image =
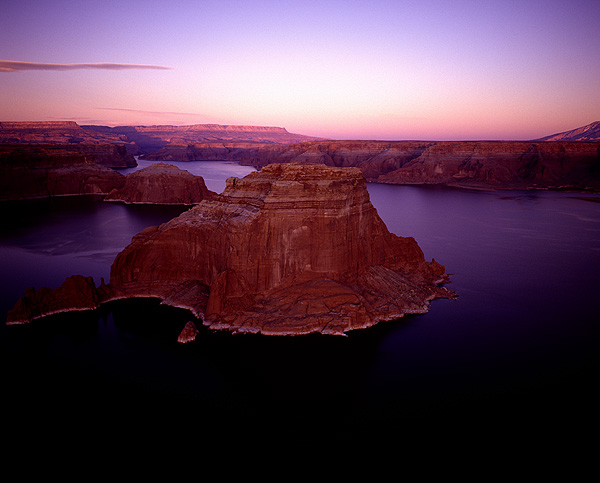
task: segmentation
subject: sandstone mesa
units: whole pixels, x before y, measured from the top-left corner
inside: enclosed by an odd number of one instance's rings
[[[288,145],[261,146],[256,152],[243,157],[240,163],[260,168],[269,164],[289,162],[319,163],[331,166],[360,168],[369,182],[393,184],[434,184],[467,188],[486,189],[545,189],[600,190],[600,142],[567,142],[479,141],[452,142],[408,141],[315,141]]]
[[[105,197],[103,201],[120,202],[131,204],[161,204],[192,205],[200,203],[204,199],[209,199],[216,195],[206,187],[204,180],[201,176],[196,176],[186,171],[169,164],[158,163],[126,175],[124,184],[114,189]]]
[[[455,298],[455,293],[441,285],[449,280],[444,267],[434,260],[427,262],[415,239],[391,234],[370,202],[365,180],[358,168],[345,169],[294,163],[271,165],[242,179],[230,178],[223,193],[201,203],[159,227],[150,227],[137,234],[112,263],[110,283],[95,287],[90,277],[72,276],[58,289],[29,290],[8,314],[8,324],[25,323],[48,314],[71,310],[94,309],[103,303],[122,298],[154,297],[169,305],[186,308],[213,330],[272,335],[295,335],[311,333],[339,334],[409,314],[426,312],[434,298]],[[69,301],[69,292],[77,293],[74,302]]]

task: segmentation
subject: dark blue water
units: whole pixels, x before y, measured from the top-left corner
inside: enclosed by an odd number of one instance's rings
[[[34,427],[43,426],[46,431],[102,432],[107,428],[134,427],[143,434],[151,434],[159,428],[193,428],[221,441],[258,434],[312,438],[387,437],[400,434],[439,437],[441,429],[490,435],[519,435],[519,440],[552,438],[597,423],[595,387],[598,378],[600,333],[597,312],[600,259],[600,204],[578,198],[572,193],[528,192],[486,192],[436,188],[369,185],[372,202],[392,233],[415,237],[428,259],[434,258],[446,266],[459,299],[434,301],[428,314],[413,316],[341,337],[310,336],[293,338],[216,334],[203,330],[194,344],[178,345],[176,335],[190,317],[187,312],[144,301],[114,303],[95,313],[70,314],[20,326],[1,327],[4,400],[10,401],[11,411],[2,413],[3,422],[27,421]],[[107,280],[112,259],[140,229],[175,217],[183,208],[109,204],[90,199],[64,198],[0,204],[4,224],[0,237],[1,296],[0,307],[4,315],[28,286],[59,286],[66,276],[77,273]],[[235,175],[235,165],[212,163],[207,178],[221,169],[224,177]],[[202,163],[190,163],[190,168],[202,175]]]

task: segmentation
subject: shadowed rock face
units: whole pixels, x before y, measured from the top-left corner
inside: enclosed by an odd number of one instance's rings
[[[207,189],[203,177],[195,176],[187,171],[181,170],[175,166],[162,163],[158,163],[127,175],[123,187],[114,190],[105,197],[104,201],[120,202],[134,204],[163,204],[192,205],[200,203],[204,199],[211,199],[216,194]]]
[[[123,159],[121,155],[127,156],[123,147],[108,145],[87,145],[84,150],[79,148],[83,145],[42,144],[0,144],[0,200],[15,200],[58,196],[105,195],[114,189],[123,185],[126,176],[98,163],[94,152],[103,154],[105,161],[110,157],[117,163]]]
[[[51,121],[49,122],[0,122],[0,143],[27,143],[31,144],[44,143],[69,144],[74,150],[80,145],[82,150],[91,145],[105,145],[109,144],[122,146],[124,150],[133,155],[139,154],[140,149],[124,135],[111,132],[109,128],[97,127],[99,129],[86,129],[72,121]],[[132,156],[128,162],[127,166],[136,166]]]
[[[533,142],[511,141],[451,142],[403,141],[391,142],[375,141],[316,141],[283,146],[262,146],[257,152],[242,159],[242,163],[260,168],[271,163],[295,162],[316,163],[342,167],[350,166],[359,167],[369,181],[393,184],[439,184],[472,188],[495,189],[553,189],[600,190],[600,142]]]
[[[342,334],[349,330],[373,325],[379,321],[427,311],[430,300],[439,297],[452,298],[454,293],[438,284],[448,281],[443,266],[434,261],[427,262],[414,239],[399,237],[389,232],[370,202],[364,177],[358,169],[329,168],[319,165],[286,164],[269,166],[242,179],[230,178],[224,193],[202,203],[159,227],[150,227],[135,236],[130,245],[119,254],[112,265],[110,284],[98,288],[98,300],[105,301],[127,297],[159,297],[167,304],[188,308],[209,327],[237,332],[257,332],[274,335],[293,335],[314,332]],[[28,301],[19,301],[21,311],[9,315],[9,323],[26,322],[18,319]]]

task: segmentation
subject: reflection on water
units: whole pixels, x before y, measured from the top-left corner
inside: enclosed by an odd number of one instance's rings
[[[445,265],[459,299],[433,301],[430,312],[338,337],[313,336],[292,338],[214,334],[203,329],[196,343],[181,346],[175,336],[190,316],[187,312],[162,306],[151,300],[110,304],[97,313],[67,315],[20,327],[1,327],[4,367],[12,368],[5,384],[16,404],[31,409],[33,400],[40,398],[64,419],[72,417],[64,402],[74,400],[114,420],[124,415],[113,404],[117,400],[159,421],[172,422],[185,406],[202,420],[203,427],[213,435],[250,426],[256,431],[293,431],[307,435],[318,428],[346,435],[394,427],[406,431],[412,425],[422,429],[432,421],[486,428],[491,424],[547,427],[549,417],[554,431],[566,421],[556,414],[580,420],[592,414],[592,391],[598,370],[600,333],[595,315],[600,261],[600,205],[562,193],[489,192],[371,184],[369,190],[374,205],[392,233],[415,237],[425,254]],[[2,268],[2,314],[30,286],[57,286],[71,273],[107,278],[111,260],[144,227],[165,222],[184,208],[121,205],[69,198],[0,204],[5,224],[0,237],[0,261]],[[214,173],[229,176],[234,164],[210,165]]]

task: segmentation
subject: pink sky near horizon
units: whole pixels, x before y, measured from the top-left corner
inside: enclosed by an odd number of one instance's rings
[[[0,21],[0,60],[33,63],[12,69],[0,67],[0,121],[73,120],[81,124],[182,124],[211,123],[280,126],[297,133],[339,139],[530,139],[575,128],[600,119],[600,30],[597,26],[600,10],[600,1],[476,1],[472,0],[370,1],[165,1],[92,2],[24,0],[3,5]]]

